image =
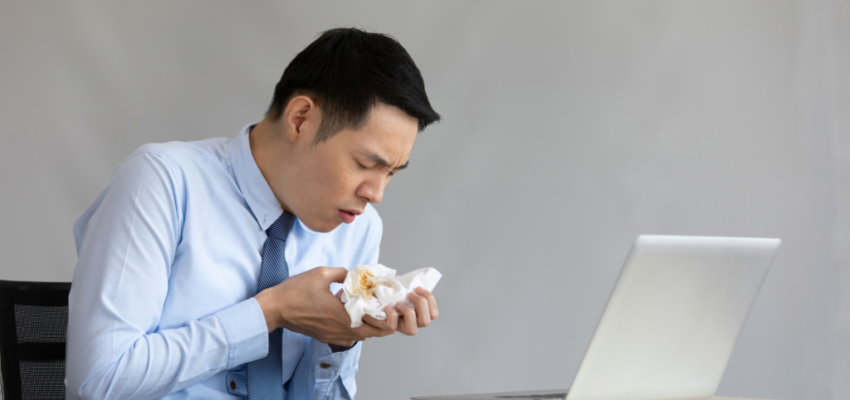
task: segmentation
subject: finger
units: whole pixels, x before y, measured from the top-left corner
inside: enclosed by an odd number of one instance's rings
[[[421,287],[419,287],[414,291],[421,296],[425,297],[428,301],[431,320],[438,318],[439,314],[435,297],[432,293]]]
[[[382,337],[384,331],[364,322],[360,327],[351,329],[354,333],[364,338],[377,337]]]
[[[385,332],[382,336],[394,333],[395,328],[391,326],[391,322],[388,317],[386,320],[379,320],[375,318],[368,315],[365,315],[362,319],[363,322],[381,330]]]
[[[391,329],[393,333],[397,330],[398,326],[399,315],[397,311],[391,306],[387,306],[383,309],[387,316],[387,326]]]
[[[381,329],[385,329],[385,321],[383,320],[379,320],[369,315],[365,315],[362,317],[362,321],[364,324],[368,324],[374,327]]]
[[[336,294],[335,297],[336,297],[342,301],[341,298],[343,291],[341,288]]]
[[[400,317],[398,331],[402,332],[403,334],[411,336],[415,335],[418,331],[416,320],[416,315],[415,310],[406,304],[400,303],[395,306],[401,314],[401,319]]]
[[[337,283],[343,283],[348,272],[345,268],[337,267],[318,267],[320,275],[326,280],[328,284],[336,282]]]
[[[413,292],[408,294],[408,299],[414,304],[416,313],[417,323],[419,327],[426,327],[430,325],[430,312],[428,308],[428,301],[422,296],[420,296]]]

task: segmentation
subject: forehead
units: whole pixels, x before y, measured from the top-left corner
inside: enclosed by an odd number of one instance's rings
[[[345,129],[337,135],[342,137],[351,150],[359,152],[371,152],[383,157],[391,162],[406,162],[418,133],[418,120],[396,107],[380,103],[370,111],[369,119],[364,126],[356,130]]]

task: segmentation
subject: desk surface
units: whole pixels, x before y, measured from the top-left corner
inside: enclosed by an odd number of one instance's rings
[[[742,398],[738,398],[720,397],[712,397],[706,400],[767,400],[765,399],[758,399]],[[391,399],[394,400],[411,400],[409,399]]]

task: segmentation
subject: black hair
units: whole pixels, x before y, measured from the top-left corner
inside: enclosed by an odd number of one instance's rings
[[[322,120],[315,142],[325,141],[344,128],[360,128],[367,122],[371,110],[379,102],[396,107],[418,120],[418,128],[420,132],[429,125],[440,120],[440,115],[430,106],[421,73],[408,53],[395,38],[388,35],[368,32],[354,28],[336,28],[324,32],[293,59],[287,67],[276,87],[267,115],[273,122],[279,119],[288,103],[295,96],[306,95],[316,102],[322,113]]]

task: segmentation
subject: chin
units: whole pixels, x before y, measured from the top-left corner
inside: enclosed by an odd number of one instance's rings
[[[307,222],[302,220],[301,222],[308,228],[313,231],[320,233],[325,233],[330,232],[337,228],[342,222],[338,221],[332,221],[334,222],[326,221],[311,221]]]

